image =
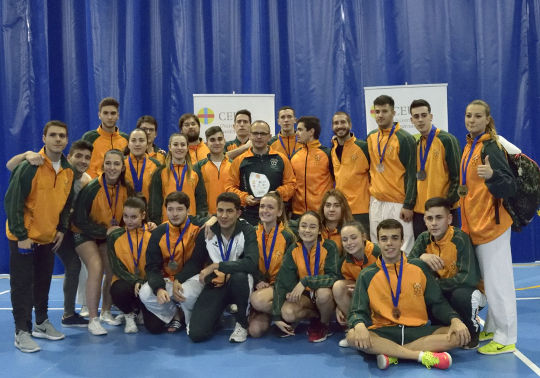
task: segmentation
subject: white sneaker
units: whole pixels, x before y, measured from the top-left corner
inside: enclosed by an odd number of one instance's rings
[[[133,313],[125,314],[124,316],[125,322],[124,333],[136,333],[138,332],[138,328],[135,321],[136,315],[132,312]]]
[[[229,339],[230,342],[234,343],[238,343],[245,342],[247,338],[248,332],[248,331],[237,322],[235,326],[234,330]]]
[[[97,336],[102,335],[106,335],[107,333],[106,329],[102,327],[99,317],[95,317],[90,319],[88,325],[88,331],[92,334]]]
[[[121,323],[121,319],[118,318],[113,316],[110,311],[102,311],[99,317],[101,321],[103,321],[109,325],[116,326],[120,325]]]
[[[79,313],[80,316],[84,317],[88,317],[89,315],[89,311],[87,306],[86,305],[82,305],[81,309]]]
[[[338,344],[340,348],[341,347],[344,348],[348,348],[349,346],[348,342],[346,338],[344,338],[340,340]]]

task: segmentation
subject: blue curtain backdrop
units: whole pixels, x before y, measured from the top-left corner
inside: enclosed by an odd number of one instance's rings
[[[168,135],[177,129],[178,115],[192,110],[192,93],[276,93],[276,106],[292,105],[299,115],[317,115],[325,126],[320,139],[328,145],[331,135],[330,119],[336,109],[351,113],[355,135],[365,137],[363,86],[435,83],[448,82],[449,129],[463,142],[465,134],[463,115],[466,104],[473,99],[482,98],[490,104],[499,132],[539,161],[540,87],[539,31],[540,7],[538,0],[411,0],[381,1],[365,0],[217,0],[213,1],[17,0],[2,0],[0,11],[2,34],[0,41],[0,110],[3,133],[2,166],[13,154],[40,148],[42,127],[50,118],[68,122],[71,142],[98,125],[97,106],[101,98],[112,95],[121,101],[119,126],[125,131],[132,130],[139,115],[152,114],[159,120],[159,144],[165,146]],[[540,223],[538,219],[522,233],[513,235],[513,253],[515,262],[540,260]],[[1,241],[0,272],[8,272],[7,241]],[[1,169],[1,192],[5,193],[9,178],[7,170]],[[3,206],[0,220],[5,221]]]

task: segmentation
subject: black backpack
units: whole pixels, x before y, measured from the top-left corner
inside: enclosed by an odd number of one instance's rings
[[[512,231],[520,232],[524,226],[528,225],[536,215],[540,205],[540,169],[537,163],[528,156],[522,153],[509,153],[507,150],[513,151],[513,148],[517,148],[503,138],[498,138],[501,144],[510,168],[516,180],[516,192],[513,197],[503,198],[503,205],[513,219]],[[496,222],[499,223],[498,214],[498,206],[496,209]],[[483,150],[481,155],[485,155]]]

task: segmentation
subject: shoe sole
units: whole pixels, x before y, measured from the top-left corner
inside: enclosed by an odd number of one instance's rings
[[[86,328],[88,327],[88,323],[84,324],[65,324],[61,323],[62,327],[69,328]]]
[[[40,351],[42,349],[38,346],[37,348],[31,349],[27,349],[23,348],[20,346],[15,342],[14,341],[14,346],[22,352],[27,353],[32,353]]]
[[[56,336],[47,335],[46,333],[36,331],[32,331],[32,336],[38,338],[51,340],[55,341],[64,339],[65,337],[65,335],[58,336],[54,337]]]
[[[381,370],[385,370],[389,367],[389,363],[387,361],[386,357],[383,355],[377,355],[377,367]]]
[[[515,352],[515,348],[511,350],[500,351],[492,352],[486,352],[479,350],[477,350],[478,353],[486,355],[496,355],[509,353],[513,353]]]
[[[105,320],[101,319],[100,320],[101,322],[111,326],[118,326],[122,324],[122,322],[110,321]]]
[[[93,332],[89,330],[89,333],[95,336],[103,336],[108,334],[107,331],[103,332],[99,331],[101,332]]]

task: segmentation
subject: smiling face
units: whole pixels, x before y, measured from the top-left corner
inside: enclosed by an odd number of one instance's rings
[[[133,230],[141,227],[146,214],[141,209],[130,207],[125,206],[123,210],[123,220],[128,230]]]
[[[346,226],[342,228],[340,233],[342,242],[343,250],[352,255],[354,255],[358,258],[363,257],[364,253],[364,245],[365,241],[363,235],[357,227],[353,226]]]
[[[82,149],[76,149],[71,152],[71,154],[67,156],[68,161],[78,174],[84,173],[88,169],[90,162],[91,158],[91,154],[92,154],[90,150]]]
[[[348,120],[347,116],[344,114],[337,114],[333,116],[332,121],[332,129],[337,138],[341,138],[339,139],[344,139],[350,134],[351,130],[351,125]]]
[[[465,116],[465,126],[473,138],[485,132],[491,118],[487,115],[486,110],[482,105],[476,104],[472,104],[467,106]]]
[[[218,222],[223,232],[227,232],[232,230],[235,226],[238,219],[240,217],[241,211],[236,208],[234,203],[226,201],[219,201],[217,204],[217,209],[216,214]]]
[[[319,222],[315,216],[311,214],[306,214],[301,217],[299,221],[298,232],[299,236],[303,243],[309,245],[313,245],[317,240],[320,231]]]
[[[169,148],[174,164],[184,163],[188,152],[188,141],[184,135],[175,135],[170,139]]]
[[[393,264],[397,263],[400,259],[401,253],[401,248],[403,241],[401,234],[401,230],[397,228],[393,229],[380,229],[378,232],[378,244],[381,250],[382,255],[384,259],[386,264]]]
[[[261,199],[260,203],[259,212],[259,216],[262,223],[269,224],[274,224],[277,222],[277,218],[281,216],[283,210],[279,208],[278,202],[276,199],[269,196],[266,196]]]
[[[119,154],[115,153],[106,153],[104,160],[103,167],[103,171],[108,184],[115,184],[124,169],[123,158]]]
[[[145,155],[148,143],[147,135],[145,131],[139,128],[132,131],[129,137],[128,143],[128,147],[131,153],[137,158],[141,158]]]
[[[207,145],[213,155],[220,155],[222,154],[224,150],[225,142],[224,134],[221,132],[215,132],[217,133],[213,134],[207,138]]]

